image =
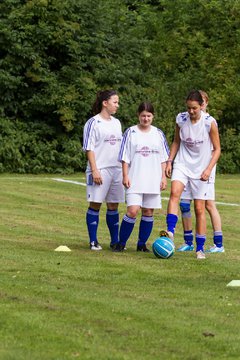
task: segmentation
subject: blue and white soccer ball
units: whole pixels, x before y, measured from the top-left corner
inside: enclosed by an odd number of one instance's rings
[[[175,247],[173,242],[170,238],[166,237],[160,237],[156,239],[152,245],[152,249],[154,254],[157,258],[167,259],[171,257],[174,253]]]

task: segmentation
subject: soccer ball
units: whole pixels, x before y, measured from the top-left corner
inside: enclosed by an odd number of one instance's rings
[[[157,258],[167,259],[171,257],[174,253],[175,247],[173,242],[170,238],[166,237],[160,237],[156,239],[152,245],[152,249],[154,254]]]

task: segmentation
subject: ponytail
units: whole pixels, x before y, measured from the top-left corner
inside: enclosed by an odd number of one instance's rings
[[[113,90],[103,90],[98,92],[97,95],[96,99],[92,107],[92,111],[94,115],[95,115],[101,112],[102,108],[102,105],[103,101],[109,100],[111,97],[112,96],[117,95],[117,92]]]

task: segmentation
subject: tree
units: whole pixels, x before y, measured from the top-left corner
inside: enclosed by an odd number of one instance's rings
[[[3,0],[0,4],[0,125],[2,129],[0,151],[0,171],[40,172],[45,171],[72,171],[83,170],[85,166],[85,157],[81,150],[82,131],[85,122],[91,115],[91,107],[97,91],[104,88],[115,88],[120,94],[120,107],[118,115],[125,128],[136,122],[136,110],[141,100],[149,100],[154,104],[156,112],[155,123],[166,133],[168,140],[172,141],[176,114],[185,109],[185,98],[189,90],[195,88],[207,91],[210,97],[210,112],[218,120],[221,136],[226,128],[233,139],[237,138],[240,126],[239,113],[239,89],[240,35],[239,28],[240,2],[236,0],[146,0],[140,1],[118,0],[22,0]],[[234,171],[240,171],[236,156],[232,151],[230,155]],[[223,151],[229,151],[227,144],[223,142]],[[220,168],[224,171],[220,161]]]

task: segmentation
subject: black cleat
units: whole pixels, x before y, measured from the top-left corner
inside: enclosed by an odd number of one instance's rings
[[[112,249],[113,252],[123,252],[125,248],[125,245],[121,244],[122,243],[120,243],[114,244],[114,247]]]
[[[163,230],[161,230],[159,234],[160,237],[169,237],[169,235],[167,231]]]
[[[119,244],[117,243],[110,243],[110,249],[115,250],[116,246]]]
[[[148,253],[151,252],[146,246],[145,244],[143,245],[139,246],[141,245],[137,245],[137,251],[146,252]]]

